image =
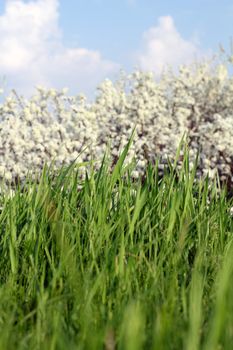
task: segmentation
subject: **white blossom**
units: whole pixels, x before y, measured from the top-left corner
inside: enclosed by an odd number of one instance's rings
[[[150,158],[157,158],[161,156],[165,159],[167,155],[174,158],[177,147],[184,132],[188,130],[190,139],[192,138],[190,157],[190,164],[193,164],[198,146],[202,146],[204,174],[209,170],[212,175],[217,166],[221,169],[224,164],[219,152],[225,152],[228,161],[233,152],[233,79],[229,79],[223,64],[218,66],[215,75],[211,76],[208,64],[202,64],[193,71],[184,65],[180,69],[180,74],[177,78],[170,72],[164,73],[159,83],[154,82],[152,72],[135,72],[126,77],[131,85],[131,91],[127,94],[123,91],[124,83],[113,84],[108,78],[98,87],[98,95],[94,103],[88,105],[85,95],[81,94],[77,96],[65,97],[66,89],[59,92],[54,89],[47,90],[42,87],[37,87],[38,94],[33,96],[30,101],[18,99],[13,96],[6,99],[1,109],[3,120],[0,124],[0,148],[4,146],[4,152],[0,157],[0,179],[11,180],[10,174],[17,173],[23,178],[28,169],[38,170],[44,160],[51,160],[51,157],[57,157],[57,163],[68,163],[78,155],[83,148],[89,145],[85,152],[79,157],[78,162],[82,162],[93,152],[94,158],[98,159],[103,156],[107,142],[111,137],[111,155],[116,157],[126,144],[136,122],[136,131],[134,140],[126,159],[126,164],[136,155],[138,162],[133,175],[137,176],[145,170],[145,144]],[[191,121],[196,125],[196,129],[187,129]],[[229,165],[224,167],[225,171],[230,171]]]

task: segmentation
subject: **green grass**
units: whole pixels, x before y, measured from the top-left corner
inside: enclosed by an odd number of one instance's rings
[[[219,179],[208,189],[209,177],[194,182],[198,158],[193,169],[189,172],[189,154],[186,146],[183,165],[180,171],[170,164],[162,179],[158,179],[158,161],[155,166],[148,164],[146,180],[133,182],[130,175],[133,167],[124,167],[124,161],[133,138],[133,134],[114,168],[110,172],[107,151],[99,171],[92,171],[81,184],[77,165],[73,163],[70,167],[64,168],[55,176],[50,172],[51,168],[44,167],[39,184],[31,182],[23,189],[19,185],[13,198],[1,194],[0,227],[0,349],[108,349],[125,349],[129,350],[146,349],[185,349],[189,350],[202,349],[209,350],[232,349],[233,339],[233,218],[228,214],[233,200],[226,200],[226,188],[217,193]],[[182,144],[183,139],[177,152],[177,161]],[[211,201],[208,207],[207,198]]]

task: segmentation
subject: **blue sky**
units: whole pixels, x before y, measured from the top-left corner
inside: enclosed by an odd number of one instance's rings
[[[155,72],[158,76],[166,63],[172,65],[175,71],[179,64],[191,63],[196,58],[209,57],[218,51],[220,42],[228,53],[231,53],[230,43],[233,36],[233,4],[231,0],[195,0],[191,1],[175,0],[70,0],[1,0],[0,5],[0,79],[6,77],[5,86],[6,95],[11,88],[15,88],[18,93],[28,97],[34,93],[36,85],[60,89],[64,87],[69,87],[69,94],[75,95],[82,92],[90,99],[94,98],[97,85],[107,78],[114,80],[118,77],[121,67],[128,73],[132,72],[136,67],[142,70]]]

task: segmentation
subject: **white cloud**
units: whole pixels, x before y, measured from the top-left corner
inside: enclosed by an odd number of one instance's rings
[[[106,77],[113,79],[119,72],[121,65],[103,58],[100,52],[78,47],[76,48],[65,47],[62,41],[62,31],[59,25],[59,0],[7,0],[4,13],[0,17],[0,89],[1,87],[2,77],[6,76],[7,92],[14,87],[19,93],[28,97],[34,93],[36,84],[60,89],[67,86],[71,95],[83,92],[91,98],[97,86]],[[143,46],[135,55],[131,55],[131,64],[137,64],[140,69],[153,71],[159,74],[166,63],[176,66],[181,63],[193,62],[194,56],[203,56],[203,52],[199,48],[198,37],[196,33],[190,41],[181,37],[174,24],[171,16],[159,17],[157,26],[151,28],[144,33],[142,42]],[[128,3],[134,4],[137,0],[127,0]]]
[[[171,16],[162,16],[164,17],[159,17],[157,26],[151,28],[143,34],[142,47],[134,56],[134,59],[138,67],[143,70],[152,71],[159,76],[166,64],[171,65],[174,71],[175,71],[179,64],[189,64],[204,57],[210,57],[211,52],[207,51],[205,54],[199,47],[198,35],[196,32],[190,41],[186,40],[180,35],[175,26]]]
[[[8,89],[14,88],[21,94],[28,96],[35,92],[34,86],[38,84],[48,87],[54,87],[59,89],[66,86],[69,87],[70,93],[76,94],[81,92],[88,93],[93,92],[98,84],[105,78],[119,72],[120,66],[114,62],[103,59],[98,51],[94,51],[83,48],[68,48],[63,45],[62,40],[62,32],[58,25],[59,13],[59,0],[40,0],[27,2],[20,0],[7,0],[4,13],[0,18],[0,77],[5,76]]]

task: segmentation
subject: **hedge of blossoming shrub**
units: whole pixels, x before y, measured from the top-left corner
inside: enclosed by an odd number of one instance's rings
[[[228,76],[226,64],[218,63],[211,71],[210,62],[203,62],[195,66],[180,66],[178,77],[169,70],[163,73],[159,82],[155,81],[152,73],[136,71],[131,74],[122,76],[115,84],[107,79],[97,88],[99,92],[94,103],[88,103],[85,95],[68,96],[64,88],[60,93],[54,89],[47,90],[37,86],[37,93],[29,100],[21,97],[13,90],[0,107],[0,179],[6,185],[11,186],[17,181],[23,181],[30,170],[33,174],[42,169],[44,163],[55,159],[55,168],[65,165],[76,159],[80,152],[83,151],[76,162],[88,162],[94,158],[94,166],[98,168],[109,139],[112,164],[116,161],[117,156],[126,144],[135,124],[136,132],[132,146],[127,156],[126,163],[130,161],[136,155],[136,168],[132,174],[136,179],[143,172],[148,161],[154,163],[157,158],[161,159],[160,176],[163,172],[163,166],[167,161],[167,156],[173,160],[182,135],[187,132],[190,151],[191,167],[195,159],[196,151],[200,149],[200,163],[198,168],[197,175],[204,175],[208,172],[211,179],[218,171],[221,181],[226,180],[231,187],[233,180],[233,78]],[[125,91],[128,83],[128,92]],[[84,174],[81,168],[80,175]]]

